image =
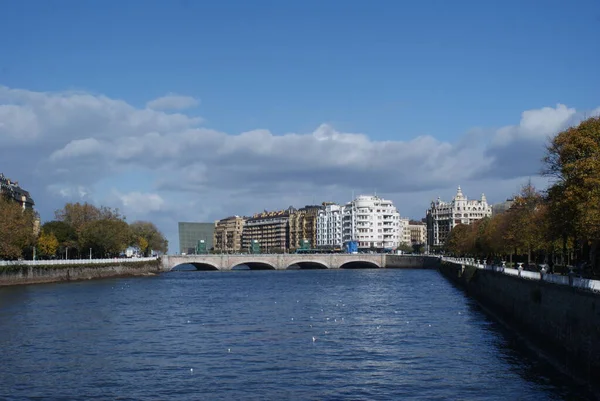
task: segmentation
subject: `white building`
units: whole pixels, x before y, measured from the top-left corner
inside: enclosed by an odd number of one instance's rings
[[[439,197],[436,201],[432,201],[430,208],[427,212],[427,241],[429,246],[443,246],[450,231],[458,224],[470,224],[485,217],[491,217],[492,213],[492,207],[487,202],[485,195],[483,193],[480,200],[469,200],[463,194],[459,185],[456,196],[449,202],[442,202]]]
[[[400,216],[392,201],[383,199],[376,196],[361,195],[357,198],[343,206],[342,237],[344,243],[351,241],[357,241],[359,248],[367,248],[371,247],[380,248],[396,248],[399,244],[401,236]]]
[[[342,247],[343,243],[342,236],[342,208],[340,205],[333,203],[323,203],[323,208],[317,213],[317,247]]]

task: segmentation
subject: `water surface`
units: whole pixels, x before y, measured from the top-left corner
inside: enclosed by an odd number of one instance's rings
[[[319,400],[363,399],[368,400],[543,400],[584,399],[588,395],[540,362],[514,348],[507,334],[458,289],[451,285],[435,270],[368,270],[247,271],[221,272],[171,272],[159,276],[0,288],[0,399],[85,400],[89,399],[276,400],[286,399]]]

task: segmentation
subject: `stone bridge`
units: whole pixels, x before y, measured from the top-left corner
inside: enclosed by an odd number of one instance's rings
[[[367,264],[379,268],[385,266],[385,254],[255,254],[223,254],[221,255],[206,255],[166,256],[162,257],[162,270],[168,271],[181,264],[192,264],[199,270],[230,270],[239,265],[246,265],[252,270],[261,270],[270,269],[281,270],[296,267],[314,269],[324,269],[351,268]]]
[[[199,270],[231,270],[238,265],[246,265],[252,270],[282,270],[290,268],[313,269],[328,269],[370,267],[375,268],[393,267],[406,268],[426,268],[430,267],[437,268],[439,264],[439,259],[435,257],[423,256],[408,256],[384,254],[345,254],[340,253],[336,254],[233,254],[211,255],[168,255],[161,258],[162,271],[169,271],[178,265],[187,264],[193,265]]]

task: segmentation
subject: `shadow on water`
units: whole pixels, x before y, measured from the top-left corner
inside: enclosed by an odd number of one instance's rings
[[[312,270],[323,269],[327,269],[327,266],[321,263],[315,262],[299,262],[294,264],[287,267],[288,270]]]
[[[195,271],[200,270],[193,264],[182,264],[174,267],[171,271]]]
[[[600,389],[577,383],[570,377],[561,371],[549,361],[542,356],[532,343],[514,330],[498,321],[492,313],[465,293],[468,300],[468,306],[472,313],[480,315],[485,324],[482,329],[491,333],[493,338],[497,340],[492,344],[497,350],[498,358],[506,362],[512,369],[516,373],[527,381],[541,386],[556,394],[560,399],[573,400],[600,400]],[[457,290],[463,292],[461,288],[452,284]]]
[[[340,269],[376,269],[380,268],[376,264],[368,262],[363,262],[358,261],[354,262],[349,262],[344,264],[340,266]]]

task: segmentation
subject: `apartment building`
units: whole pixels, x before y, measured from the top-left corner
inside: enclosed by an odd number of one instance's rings
[[[244,251],[249,250],[253,241],[257,240],[263,252],[282,252],[288,249],[290,244],[289,231],[289,223],[290,215],[297,210],[292,207],[285,210],[259,213],[247,219],[243,227],[242,242],[242,247]]]
[[[28,191],[27,191],[20,187],[18,181],[13,181],[2,174],[4,173],[0,173],[0,194],[4,195],[16,202],[24,209],[32,209],[35,204]]]
[[[328,247],[335,248],[343,246],[342,231],[342,225],[343,207],[337,204],[329,202],[324,202],[317,215],[317,247]]]
[[[483,193],[480,200],[469,200],[462,192],[460,185],[456,194],[451,202],[444,202],[438,197],[437,201],[432,201],[430,208],[426,211],[427,231],[427,243],[431,246],[443,246],[451,230],[458,224],[469,224],[486,217],[491,217],[492,213],[492,207],[487,202],[485,195]]]
[[[410,240],[409,244],[421,244],[425,245],[427,242],[427,227],[426,223],[417,221],[409,221],[408,228]]]
[[[407,245],[411,245],[411,236],[409,220],[408,218],[400,218],[399,223],[399,243],[402,244]]]
[[[359,248],[367,248],[371,247],[391,249],[395,248],[399,245],[401,237],[401,229],[400,216],[392,201],[383,199],[377,196],[361,195],[354,200],[346,204],[343,209],[342,226],[342,238],[344,243],[351,241],[357,241]]]
[[[294,211],[290,214],[289,221],[289,236],[290,240],[289,245],[289,249],[299,249],[303,240],[309,241],[311,247],[316,247],[317,241],[317,216],[322,206],[309,205]]]
[[[213,240],[214,248],[215,252],[240,252],[242,249],[242,238],[243,230],[246,219],[236,215],[237,216],[232,216],[216,221],[215,224]]]

